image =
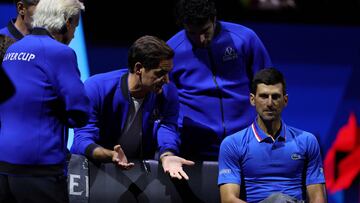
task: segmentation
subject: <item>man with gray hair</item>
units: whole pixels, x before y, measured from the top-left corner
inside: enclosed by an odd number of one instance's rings
[[[15,19],[10,20],[7,26],[1,29],[0,30],[0,34],[2,34],[12,38],[16,40],[20,40],[23,36],[28,34],[30,33],[31,27],[32,16],[36,6],[38,4],[39,0],[16,0],[16,7],[18,15]]]
[[[40,0],[34,12],[32,23],[33,30],[21,40],[17,41],[8,48],[2,63],[4,70],[14,85],[16,90],[15,94],[0,106],[0,118],[1,122],[0,141],[0,202],[68,202],[66,175],[67,133],[69,127],[82,127],[88,122],[89,101],[79,75],[75,52],[67,46],[73,37],[78,24],[81,11],[85,8],[82,3],[77,0]]]

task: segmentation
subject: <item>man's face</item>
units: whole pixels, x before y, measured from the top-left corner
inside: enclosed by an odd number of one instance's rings
[[[17,4],[17,7],[19,15],[22,17],[26,27],[29,30],[31,30],[32,26],[31,27],[32,18],[34,11],[36,7],[36,5],[32,4],[26,5],[21,1],[20,0]]]
[[[140,78],[143,89],[147,91],[152,91],[158,94],[162,93],[162,86],[167,83],[169,82],[169,78],[168,74],[171,70],[173,66],[173,62],[172,58],[167,60],[161,60],[158,67],[154,69],[147,70],[143,67],[141,71],[141,78]]]
[[[29,31],[31,28],[32,16],[36,7],[35,5],[32,5],[28,6],[25,10],[24,21],[26,25],[26,26],[28,29]]]
[[[257,87],[256,94],[250,94],[250,101],[253,106],[255,106],[257,112],[261,119],[265,121],[274,121],[280,119],[283,108],[287,105],[288,101],[288,96],[283,94],[283,85],[280,83],[273,85],[266,85],[262,83],[257,85]]]
[[[201,25],[193,24],[184,24],[184,27],[186,31],[187,35],[195,46],[199,48],[204,48],[208,47],[212,40],[214,35],[215,29],[216,24],[215,21],[209,20],[207,22]]]

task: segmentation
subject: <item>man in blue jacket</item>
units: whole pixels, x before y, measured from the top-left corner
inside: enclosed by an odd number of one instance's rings
[[[0,135],[0,202],[68,202],[67,184],[66,177],[67,135],[68,127],[82,127],[88,122],[89,101],[79,74],[75,52],[67,46],[73,37],[78,24],[81,10],[85,8],[82,3],[77,0],[41,0],[33,16],[32,26],[34,27],[32,33],[11,45],[7,50],[2,63],[4,70],[14,85],[16,90],[15,94],[9,99],[0,105],[1,130]]]
[[[71,149],[73,153],[85,155],[92,160],[103,162],[111,162],[123,169],[130,169],[134,165],[126,159],[139,159],[154,158],[154,153],[158,149],[164,170],[172,177],[180,179],[188,177],[182,168],[182,164],[191,165],[195,163],[178,157],[180,140],[177,130],[177,122],[179,105],[176,87],[169,82],[168,74],[173,66],[173,51],[164,41],[152,36],[143,36],[134,42],[128,53],[128,70],[119,70],[93,76],[85,82],[85,87],[91,103],[92,108],[89,122],[87,126],[75,129],[74,142]]]
[[[7,26],[1,29],[0,30],[0,34],[3,34],[14,39],[18,40],[22,39],[25,35],[29,34],[31,30],[31,16],[32,16],[36,6],[38,4],[39,0],[16,0],[16,7],[18,15],[17,15],[16,19],[13,19],[8,22]]]
[[[221,21],[217,21],[215,6],[213,0],[180,0],[177,6],[177,14],[178,24],[185,28],[173,36],[168,42],[175,52],[174,67],[170,77],[178,88],[180,105],[179,120],[179,125],[182,141],[182,151],[185,157],[193,157],[197,159],[217,160],[220,142],[223,138],[244,128],[252,122],[256,114],[248,102],[248,86],[254,73],[261,69],[271,66],[270,58],[262,42],[252,30],[241,25]]]

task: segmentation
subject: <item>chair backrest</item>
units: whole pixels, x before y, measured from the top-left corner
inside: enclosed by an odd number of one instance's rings
[[[196,162],[195,166],[189,167],[185,166],[184,169],[191,179],[187,181],[183,180],[171,179],[168,175],[164,173],[161,165],[155,160],[148,160],[144,161],[136,160],[130,160],[135,163],[135,167],[128,171],[120,170],[111,163],[103,164],[96,164],[89,161],[89,182],[88,201],[91,203],[134,202],[154,202],[158,203],[194,202],[203,202],[205,203],[220,202],[219,191],[217,185],[218,166],[216,162]],[[70,203],[80,202],[74,201]]]
[[[69,202],[72,203],[88,203],[89,201],[89,174],[88,176],[89,171],[88,160],[83,156],[72,154],[68,164],[68,182]]]

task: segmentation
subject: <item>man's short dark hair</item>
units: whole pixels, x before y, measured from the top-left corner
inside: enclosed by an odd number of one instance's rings
[[[205,24],[208,20],[214,20],[216,16],[216,11],[215,4],[213,0],[179,0],[176,6],[175,15],[176,15],[177,23],[180,27],[184,24],[201,25]]]
[[[280,83],[282,84],[283,88],[283,93],[285,96],[286,92],[286,84],[285,79],[283,75],[280,71],[275,68],[265,68],[256,73],[252,81],[251,86],[250,92],[253,94],[256,94],[258,84],[273,85]]]
[[[174,53],[172,49],[167,45],[165,41],[153,36],[143,36],[136,40],[133,44],[129,49],[128,54],[128,66],[130,73],[134,73],[134,67],[137,62],[139,62],[147,69],[153,69],[159,66],[161,60],[166,60],[174,58]]]
[[[15,4],[17,4],[19,2],[23,2],[25,6],[37,5],[40,0],[15,0]]]

